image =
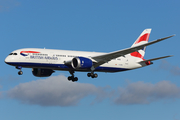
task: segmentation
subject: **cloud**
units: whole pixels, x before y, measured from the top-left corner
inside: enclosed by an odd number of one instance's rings
[[[60,75],[58,76],[50,77],[44,80],[39,80],[20,84],[7,92],[8,97],[12,98],[13,99],[17,99],[21,101],[22,103],[31,104],[35,104],[43,106],[73,106],[78,104],[81,99],[90,95],[98,96],[96,99],[103,94],[104,90],[101,88],[99,88],[91,84],[87,84],[74,82],[69,82],[66,77]]]
[[[156,101],[161,100],[167,100],[176,99],[180,98],[180,88],[178,87],[174,84],[169,81],[162,81],[158,83],[154,84],[150,83],[145,83],[141,81],[132,83],[133,82],[128,82],[126,86],[124,87],[118,87],[117,89],[113,89],[109,86],[103,87],[98,87],[94,85],[86,83],[71,82],[67,80],[68,79],[64,76],[61,75],[57,76],[52,76],[46,79],[41,79],[34,81],[33,81],[26,83],[22,83],[9,90],[6,92],[6,96],[11,99],[15,99],[21,102],[21,103],[28,104],[44,106],[75,106],[79,104],[83,99],[89,96],[92,98],[91,100],[93,104],[105,100],[110,100],[113,104],[117,105],[121,105],[144,104],[149,104]]]
[[[180,74],[180,67],[171,65],[168,61],[164,60],[163,59],[159,67],[161,69],[168,71],[173,75],[179,76]]]
[[[117,94],[118,96],[114,99],[114,103],[117,104],[122,104],[126,105],[133,104],[148,104],[155,101],[165,99],[171,99],[180,98],[180,88],[179,88],[174,84],[168,81],[162,81],[158,83],[154,84],[149,83],[145,83],[141,81],[134,83],[129,83],[125,88],[121,88],[121,87],[117,90]]]
[[[21,4],[15,0],[0,0],[0,12],[9,11],[9,10],[14,8],[15,7],[19,6]]]

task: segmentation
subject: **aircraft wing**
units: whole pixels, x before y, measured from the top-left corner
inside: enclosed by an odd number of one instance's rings
[[[144,44],[132,47],[117,51],[105,54],[104,54],[97,56],[92,56],[91,58],[97,62],[92,66],[95,68],[109,61],[118,57],[123,56],[128,54],[139,50],[145,48],[143,47],[148,46],[150,45],[164,40],[172,37],[176,35],[172,35],[164,38],[162,38],[158,39]]]

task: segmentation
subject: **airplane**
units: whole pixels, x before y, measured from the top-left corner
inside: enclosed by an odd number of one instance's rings
[[[98,74],[93,72],[111,72],[109,73],[131,70],[147,66],[153,64],[153,62],[152,61],[161,59],[173,56],[171,55],[166,56],[145,60],[144,58],[146,47],[150,45],[164,40],[172,37],[175,35],[173,35],[159,39],[149,42],[148,42],[151,31],[151,29],[145,29],[136,40],[131,47],[124,49],[108,53],[96,52],[75,51],[69,50],[44,49],[34,48],[29,48],[19,49],[12,52],[6,57],[5,62],[7,64],[14,66],[19,70],[18,74],[21,75],[23,74],[22,70],[23,66],[25,68],[32,68],[32,72],[34,76],[39,77],[48,77],[52,75],[55,71],[55,70],[68,71],[72,75],[68,77],[68,80],[74,82],[74,81],[78,81],[78,78],[74,76],[74,72],[77,71],[84,72],[88,72],[86,76],[93,78],[97,78]]]

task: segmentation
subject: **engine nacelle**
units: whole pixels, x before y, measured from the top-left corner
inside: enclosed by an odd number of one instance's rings
[[[74,59],[73,57],[71,64],[74,69],[87,69],[92,67],[93,63],[91,59],[83,57],[75,57]]]
[[[47,77],[51,76],[51,75],[54,71],[50,69],[43,69],[37,68],[33,68],[32,71],[33,75],[37,77]]]

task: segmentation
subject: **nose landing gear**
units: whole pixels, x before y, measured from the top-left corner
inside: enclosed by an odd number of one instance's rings
[[[17,69],[21,70],[18,72],[18,75],[22,75],[24,73],[21,71],[22,67],[20,66],[16,66],[16,70]]]
[[[18,75],[22,75],[24,73],[20,70],[18,73]]]

